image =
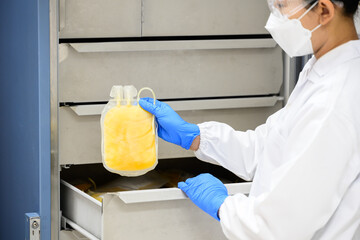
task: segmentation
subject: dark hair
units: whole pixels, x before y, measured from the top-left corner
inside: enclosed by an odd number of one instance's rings
[[[352,16],[356,13],[359,6],[359,2],[360,0],[333,0],[336,2],[342,2],[344,7],[345,14]]]
[[[357,11],[360,3],[360,0],[330,0],[335,3],[340,3],[342,4],[344,9],[344,13],[349,16],[353,16]],[[311,4],[312,4],[316,2],[316,0],[305,0]]]

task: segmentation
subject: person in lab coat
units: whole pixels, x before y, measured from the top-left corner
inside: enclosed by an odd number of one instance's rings
[[[359,0],[268,0],[271,12],[266,28],[284,51],[292,57],[314,54],[301,73],[298,82],[285,107],[268,118],[266,123],[251,131],[244,132],[236,131],[226,124],[215,122],[207,122],[197,125],[186,122],[166,104],[158,101],[155,106],[152,99],[143,98],[139,102],[142,108],[155,115],[159,128],[159,136],[165,140],[195,151],[195,155],[201,160],[212,163],[217,163],[244,179],[254,181],[249,196],[238,193],[229,197],[226,188],[219,180],[209,174],[203,174],[179,183],[179,186],[195,204],[219,221],[225,234],[228,239],[264,239],[268,240],[321,239],[339,239],[343,240],[359,238],[360,227],[360,42],[354,26],[354,16],[359,4]]]

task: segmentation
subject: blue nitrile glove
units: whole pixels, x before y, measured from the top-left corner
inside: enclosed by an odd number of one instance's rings
[[[207,174],[201,174],[193,178],[189,178],[184,182],[179,182],[178,187],[200,208],[214,218],[219,221],[218,211],[220,207],[228,196],[228,192],[226,187],[221,181],[210,174],[206,173]]]
[[[193,141],[200,133],[199,127],[195,124],[191,124],[185,121],[167,104],[156,100],[156,105],[154,105],[154,100],[151,98],[141,98],[139,101],[140,106],[145,110],[149,112],[155,116],[158,124],[158,133],[159,137],[166,141],[179,145],[184,148],[188,150],[192,144]]]

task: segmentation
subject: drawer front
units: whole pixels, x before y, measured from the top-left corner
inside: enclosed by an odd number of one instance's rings
[[[76,164],[101,163],[101,139],[100,116],[93,113],[95,115],[79,115],[69,107],[61,107],[59,111],[59,156],[61,165],[70,164]],[[274,106],[270,107],[245,108],[237,109],[198,110],[186,111],[178,111],[179,115],[189,122],[194,123],[201,123],[207,121],[216,121],[226,123],[238,130],[244,130],[253,129],[265,122],[268,116],[280,109],[282,106],[282,102],[277,102]],[[158,155],[159,159],[172,158],[190,157],[194,156],[193,152],[184,150],[182,148],[159,139],[159,150]],[[175,104],[170,102],[170,104]]]
[[[108,101],[110,89],[114,85],[133,85],[139,89],[146,86],[150,87],[155,91],[157,98],[164,99],[214,97],[275,94],[279,93],[283,81],[282,52],[279,47],[275,47],[272,39],[260,41],[256,46],[257,41],[253,40],[222,42],[192,42],[146,43],[131,43],[75,44],[69,45],[61,43],[59,53],[60,57],[59,70],[59,102],[83,102]],[[194,49],[205,46],[212,49]],[[179,50],[166,50],[175,48]]]
[[[142,26],[143,36],[173,36],[196,35],[226,35],[249,34],[269,34],[264,27],[269,15],[268,5],[262,0],[224,0],[220,1],[216,0],[144,0],[144,20]]]
[[[61,183],[61,194],[63,203],[61,209],[65,218],[69,219],[68,223],[76,229],[81,229],[91,239],[114,240],[122,239],[131,240],[145,239],[154,240],[167,240],[169,239],[180,240],[186,239],[191,240],[199,240],[203,239],[212,240],[217,240],[226,239],[218,222],[196,207],[186,196],[180,189],[175,188],[144,190],[131,191],[114,193],[105,195],[102,203],[94,204],[94,200],[86,194],[63,180]],[[234,184],[225,184],[230,195],[238,193],[248,194],[251,187],[251,183],[236,183]],[[77,206],[86,206],[81,209]]]
[[[141,34],[141,0],[100,0],[59,0],[60,30],[60,38],[86,38],[109,37],[139,37]]]
[[[156,240],[211,240],[227,240],[222,231],[220,224],[198,208],[188,199],[182,200],[162,201],[149,203],[127,204],[122,201],[119,197],[112,195],[104,197],[103,238],[105,240],[116,240],[120,239],[135,240],[141,239]]]

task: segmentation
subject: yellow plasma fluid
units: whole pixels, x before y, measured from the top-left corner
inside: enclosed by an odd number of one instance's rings
[[[119,105],[112,108],[106,113],[104,120],[104,162],[107,167],[117,171],[136,171],[148,169],[157,163],[155,132],[153,121],[153,115],[144,110],[140,106],[126,105]]]

